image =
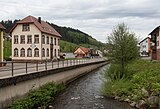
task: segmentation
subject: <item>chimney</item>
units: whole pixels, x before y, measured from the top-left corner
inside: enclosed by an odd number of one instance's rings
[[[38,17],[38,22],[41,23],[41,17]]]

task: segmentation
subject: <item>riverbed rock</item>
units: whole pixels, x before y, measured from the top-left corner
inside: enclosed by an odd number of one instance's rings
[[[117,100],[121,98],[119,96],[115,96],[114,100],[115,98]]]
[[[94,97],[97,99],[103,99],[105,97],[97,95]]]
[[[51,105],[48,106],[49,109],[53,109],[53,106]]]
[[[142,87],[141,92],[144,97],[148,97],[149,95],[148,91],[144,88],[143,89]]]
[[[129,98],[125,99],[124,101],[129,103],[130,102],[131,102]]]
[[[76,100],[80,99],[80,97],[71,97],[71,100]]]
[[[157,96],[152,96],[148,98],[147,101],[147,102],[150,106],[151,107],[158,107],[159,99],[159,97]]]
[[[131,107],[135,107],[136,106],[136,102],[132,102],[130,105]]]
[[[141,109],[146,109],[147,105],[147,103],[143,100],[138,100],[140,101],[136,102],[136,108]]]

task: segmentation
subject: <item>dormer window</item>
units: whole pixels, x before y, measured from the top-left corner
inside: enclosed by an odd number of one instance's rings
[[[30,27],[29,24],[22,24],[22,31],[30,31]]]

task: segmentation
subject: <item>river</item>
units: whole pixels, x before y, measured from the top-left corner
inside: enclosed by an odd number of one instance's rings
[[[102,84],[103,83],[101,77],[102,79],[102,73],[107,66],[108,68],[108,65],[105,66],[100,68],[95,71],[92,72],[84,76],[69,84],[64,92],[57,96],[52,104],[52,109],[134,109],[129,106],[129,104],[123,102],[119,102],[115,100],[108,98],[102,96],[100,91]]]

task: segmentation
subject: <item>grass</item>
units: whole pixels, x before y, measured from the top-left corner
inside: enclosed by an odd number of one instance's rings
[[[136,60],[128,65],[128,69],[127,73],[131,74],[130,75],[130,78],[123,78],[119,80],[113,80],[108,77],[108,71],[111,72],[109,71],[117,68],[115,67],[113,68],[111,67],[105,72],[104,77],[107,81],[104,82],[104,85],[102,89],[103,94],[107,96],[116,97],[116,96],[120,97],[121,100],[129,99],[132,101],[146,100],[148,97],[153,96],[159,96],[160,94],[160,62],[158,62],[152,61],[152,62],[144,60]],[[146,96],[142,91],[142,89],[145,89],[148,93],[150,95]]]
[[[36,109],[37,107],[46,108],[49,104],[51,102],[54,100],[54,97],[56,93],[61,91],[65,89],[65,86],[62,84],[49,83],[47,84],[42,86],[38,89],[32,90],[28,93],[26,97],[17,101],[15,101],[12,105],[7,108],[10,109]]]
[[[9,60],[9,59],[12,54],[12,45],[11,40],[6,40],[5,38],[4,43],[4,58],[5,60]]]

